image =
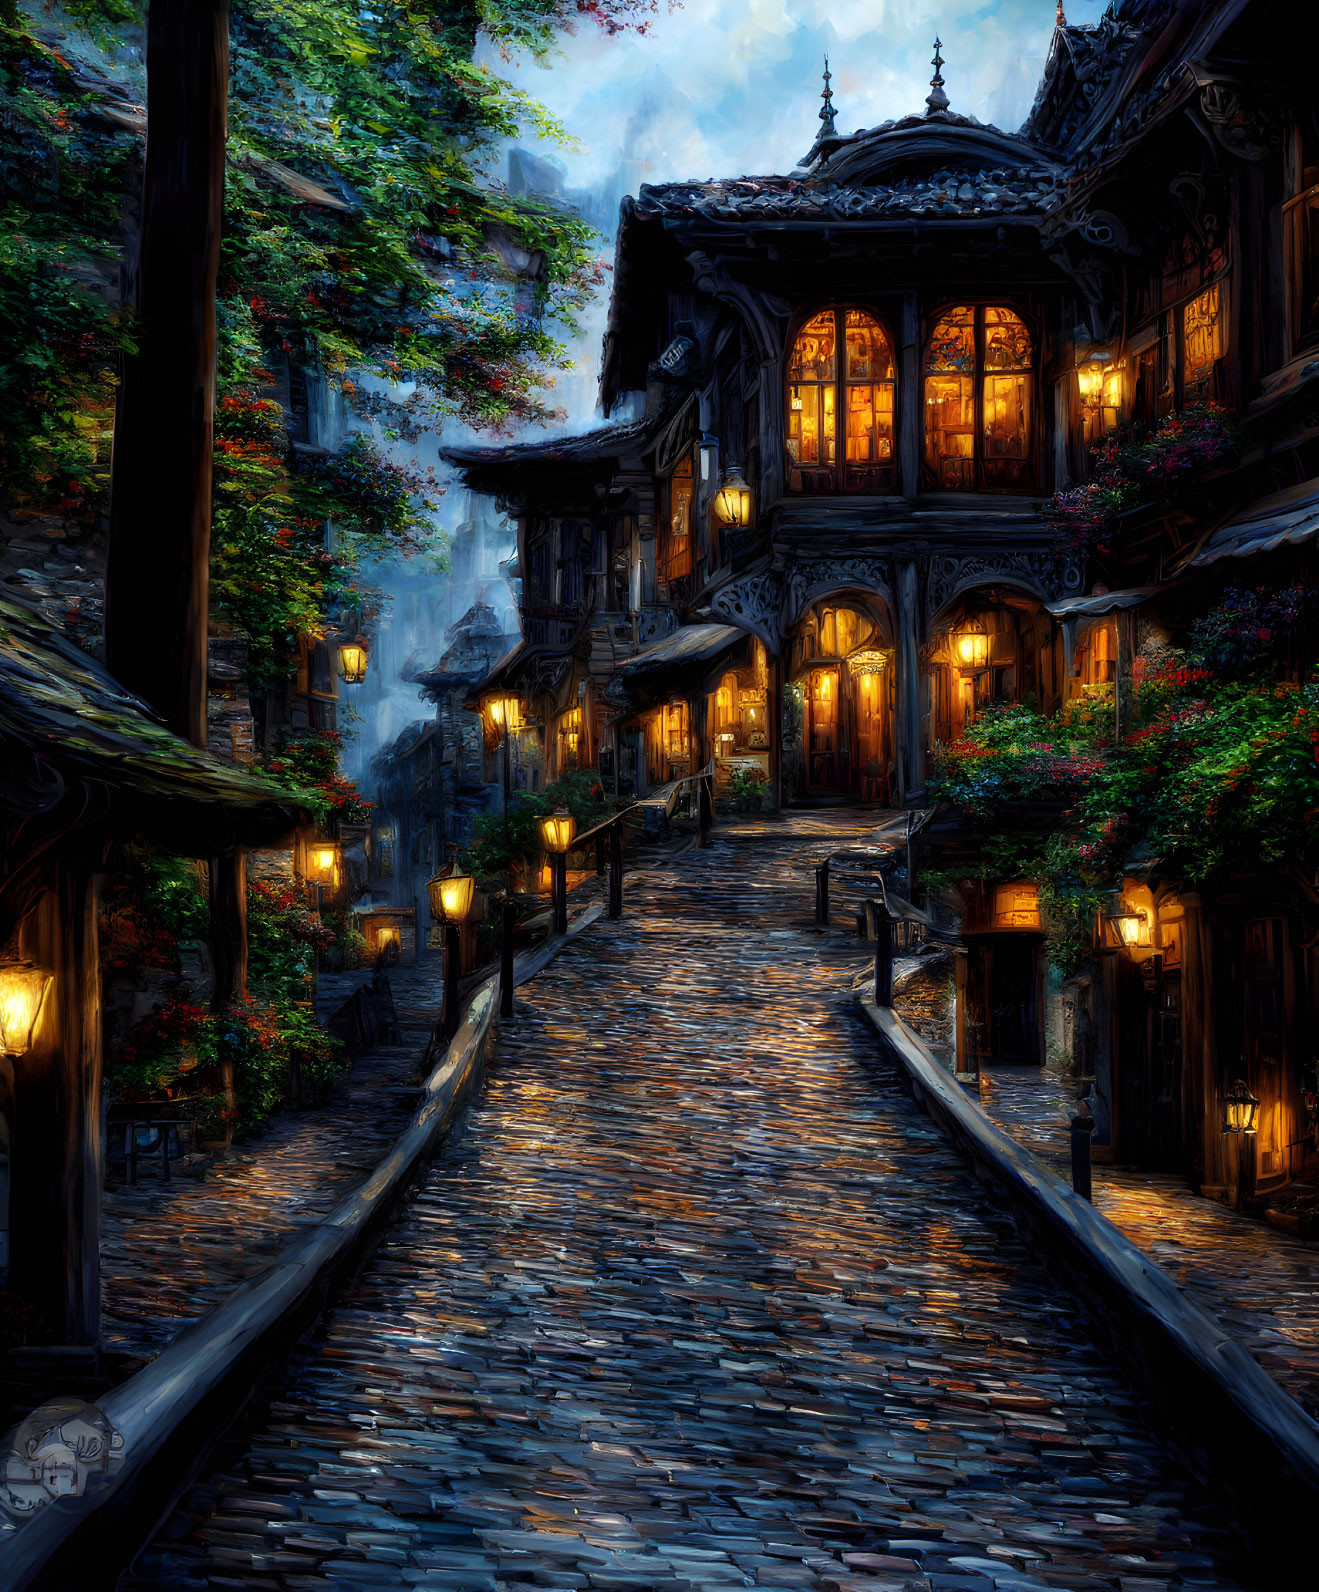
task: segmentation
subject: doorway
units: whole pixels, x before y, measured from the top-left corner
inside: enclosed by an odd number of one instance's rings
[[[838,667],[816,669],[811,673],[807,697],[809,717],[809,745],[808,790],[822,792],[836,792],[846,787],[839,764],[839,719],[840,677]]]

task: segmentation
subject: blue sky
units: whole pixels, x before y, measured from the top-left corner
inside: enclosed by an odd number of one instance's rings
[[[839,130],[846,132],[924,108],[934,36],[943,39],[944,77],[952,108],[1014,130],[1028,111],[1054,24],[1054,0],[718,0],[689,0],[681,9],[656,17],[650,37],[611,39],[585,26],[543,67],[528,59],[502,64],[506,74],[555,112],[583,146],[575,153],[561,154],[573,187],[607,181],[623,161],[639,182],[779,172],[789,169],[809,148],[817,125],[822,57],[830,53]],[[1095,22],[1104,9],[1099,0],[1071,0],[1066,11],[1070,22]]]

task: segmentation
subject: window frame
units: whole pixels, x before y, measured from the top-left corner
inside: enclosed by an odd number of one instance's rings
[[[900,385],[897,346],[888,320],[863,300],[837,301],[817,306],[801,316],[791,331],[785,350],[783,390],[785,420],[783,438],[785,489],[792,496],[888,496],[900,493]],[[847,400],[850,387],[890,388],[892,392],[891,450],[887,461],[850,461],[847,456]],[[791,412],[791,389],[795,386],[809,386],[820,392],[822,409],[826,389],[833,389],[834,462],[802,463],[793,459],[788,447],[788,418]],[[886,342],[892,377],[849,380],[847,372],[847,314],[861,314],[878,327]],[[823,381],[795,382],[790,375],[798,339],[812,322],[827,314],[834,318],[834,377]],[[882,484],[849,485],[848,476],[853,469],[879,477]],[[793,472],[813,479],[798,486],[792,483]],[[825,437],[821,415],[820,436]]]
[[[935,493],[964,491],[1010,495],[1036,495],[1040,491],[1039,336],[1032,317],[1011,301],[1000,298],[973,299],[964,297],[946,301],[927,312],[920,373],[920,406],[923,419],[920,454],[920,491]],[[927,384],[931,379],[964,373],[931,371],[929,367],[930,351],[940,324],[959,308],[972,311],[974,367],[971,377],[973,485],[969,489],[944,487],[939,483],[930,456],[930,426],[925,419]],[[1026,438],[1022,483],[1003,485],[988,480],[987,466],[995,462],[986,456],[985,378],[1019,375],[1027,377]],[[1004,310],[1020,321],[1031,341],[1030,361],[1026,366],[992,371],[986,369],[986,315],[989,310]]]

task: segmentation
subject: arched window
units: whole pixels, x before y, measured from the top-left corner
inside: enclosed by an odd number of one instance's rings
[[[943,490],[1029,490],[1035,485],[1032,464],[1032,347],[1029,332],[1015,312],[1002,307],[960,306],[946,313],[937,324],[927,353],[925,383],[925,486]]]
[[[816,315],[797,335],[789,362],[787,441],[789,489],[795,491],[877,493],[895,488],[895,373],[891,342],[885,329],[871,315],[856,309],[831,309]],[[838,433],[841,428],[843,446],[840,472]]]

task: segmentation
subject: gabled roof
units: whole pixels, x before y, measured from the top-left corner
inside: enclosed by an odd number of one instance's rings
[[[165,728],[144,704],[40,614],[8,597],[0,597],[0,815],[17,822],[75,809],[81,827],[121,837],[141,833],[164,848],[195,856],[210,855],[233,844],[270,845],[283,839],[312,816],[301,798],[187,743]]]

